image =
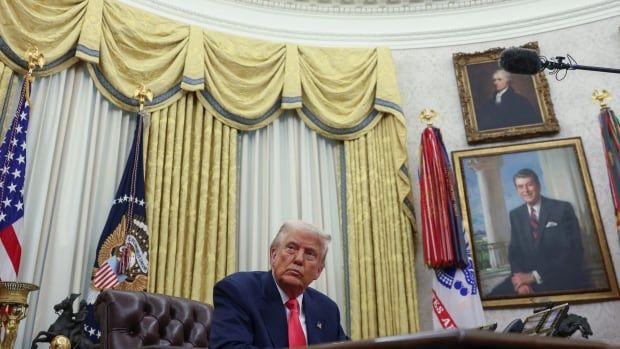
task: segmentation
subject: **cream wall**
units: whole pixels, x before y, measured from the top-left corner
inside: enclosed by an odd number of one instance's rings
[[[618,17],[556,31],[504,40],[457,46],[398,50],[393,51],[404,111],[408,121],[408,136],[409,162],[416,201],[416,212],[420,212],[417,173],[419,158],[418,149],[421,132],[425,126],[417,117],[423,108],[432,108],[440,114],[434,124],[442,130],[446,147],[450,151],[471,148],[466,142],[462,116],[451,54],[458,52],[472,53],[495,47],[504,47],[520,45],[530,41],[538,41],[542,55],[551,56],[570,54],[579,64],[620,68],[620,20]],[[590,100],[594,89],[605,88],[616,97],[608,105],[620,115],[620,75],[585,71],[570,71],[563,81],[556,81],[553,76],[548,76],[552,101],[562,131],[557,135],[503,143],[508,144],[578,136],[582,138],[600,212],[617,276],[620,280],[620,245],[614,216],[597,116],[600,108]],[[620,343],[620,332],[617,327],[620,320],[620,301],[605,302],[571,305],[571,312],[587,317],[594,332],[592,339]],[[416,266],[418,281],[418,298],[422,330],[432,330],[430,299],[432,274],[422,263],[421,237],[418,233]],[[505,310],[486,310],[485,315],[488,322],[498,322],[498,328],[502,329],[515,318],[522,318],[531,312],[533,308],[516,308]]]

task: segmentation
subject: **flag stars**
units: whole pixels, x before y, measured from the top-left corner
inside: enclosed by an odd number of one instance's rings
[[[26,149],[26,142],[24,142],[26,141],[22,142],[21,146],[19,147],[23,148],[21,149],[25,151]]]
[[[9,207],[11,204],[11,199],[7,198],[3,201],[2,202],[4,205],[4,207]]]
[[[27,116],[28,115],[26,111],[24,111],[20,114],[20,118],[23,120],[25,120]]]
[[[11,141],[11,143],[13,146],[17,146],[18,145],[18,141],[17,138],[13,138]]]
[[[3,213],[5,212],[0,212],[0,222],[4,222],[6,218],[6,214]]]
[[[19,211],[23,210],[23,204],[20,200],[16,205],[15,203],[15,209],[16,207],[17,211]]]
[[[11,191],[9,192],[13,192],[16,191],[16,187],[17,187],[14,183],[10,183],[12,184],[8,186],[8,189]]]
[[[15,178],[19,178],[21,175],[21,171],[20,171],[17,169],[15,169],[12,173],[12,174]]]
[[[8,173],[9,169],[10,168],[6,165],[0,170],[3,173],[1,174],[5,174]]]
[[[17,162],[20,164],[25,163],[25,156],[21,155],[17,158]]]
[[[18,134],[22,132],[22,127],[23,126],[19,125],[17,127],[16,125],[16,129],[15,127],[17,134]]]

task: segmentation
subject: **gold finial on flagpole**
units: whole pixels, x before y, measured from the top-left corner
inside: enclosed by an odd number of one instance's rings
[[[45,63],[45,59],[44,56],[39,50],[37,46],[32,46],[26,50],[26,57],[28,61],[28,71],[31,75],[33,71],[38,65],[41,69]]]
[[[142,112],[144,108],[145,99],[146,100],[151,101],[153,97],[153,94],[151,90],[147,88],[146,87],[142,82],[135,90],[134,93],[133,97],[138,100],[139,104],[139,111]]]
[[[601,109],[606,108],[607,108],[607,104],[606,103],[607,101],[612,99],[612,97],[610,93],[606,90],[605,89],[601,89],[601,90],[597,89],[596,91],[595,89],[592,95],[592,99],[596,102],[599,103]]]
[[[425,122],[427,122],[426,123],[428,127],[432,127],[433,123],[433,119],[434,119],[439,115],[433,110],[428,108],[424,108],[426,109],[423,109],[419,116],[419,118]]]
[[[25,54],[28,61],[28,72],[25,78],[27,84],[32,84],[34,80],[33,72],[37,65],[42,68],[45,63],[45,59],[43,54],[39,50],[37,46],[32,46],[27,49]],[[32,106],[30,98],[30,85],[26,88],[25,97],[29,105]]]

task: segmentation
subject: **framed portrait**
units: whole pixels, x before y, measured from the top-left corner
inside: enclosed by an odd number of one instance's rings
[[[527,138],[538,135],[557,133],[560,128],[554,112],[550,96],[548,82],[543,72],[533,75],[511,74],[500,68],[498,63],[499,57],[504,48],[494,48],[483,52],[469,53],[453,53],[453,59],[467,140],[469,144],[498,141],[510,139]],[[538,51],[538,44],[534,41],[521,46]]]
[[[484,307],[504,307],[548,303],[581,302],[620,298],[619,290],[580,138],[568,138],[558,140],[456,151],[452,152],[452,156],[463,219],[470,238],[476,274]]]

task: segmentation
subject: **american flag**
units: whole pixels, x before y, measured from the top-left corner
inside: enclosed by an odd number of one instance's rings
[[[30,112],[30,107],[26,97],[30,92],[30,84],[28,75],[23,84],[17,110],[0,147],[0,280],[10,281],[17,279],[20,264],[22,248],[21,243],[24,237],[23,226],[24,208],[23,193],[26,165],[26,137]]]
[[[107,260],[104,263],[99,269],[95,275],[93,282],[94,287],[98,289],[102,289],[113,288],[120,283],[117,275],[118,265],[118,260],[114,255]]]

